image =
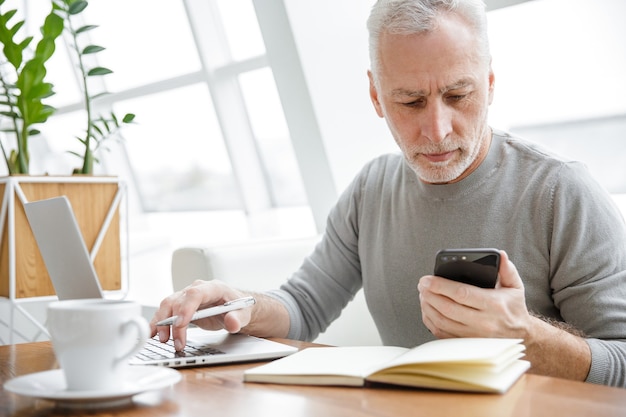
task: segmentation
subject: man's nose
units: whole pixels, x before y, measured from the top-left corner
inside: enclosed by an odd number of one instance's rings
[[[422,135],[428,138],[432,142],[438,143],[444,140],[452,131],[452,114],[451,109],[440,102],[429,102],[423,114],[422,126],[421,127]]]

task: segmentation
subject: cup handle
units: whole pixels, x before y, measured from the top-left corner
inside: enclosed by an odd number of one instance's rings
[[[114,363],[114,367],[116,367],[122,363],[126,362],[143,348],[149,336],[149,326],[146,320],[142,317],[133,317],[121,325],[120,330],[121,333],[126,333],[131,327],[135,327],[137,330],[137,341],[127,353],[115,359]]]

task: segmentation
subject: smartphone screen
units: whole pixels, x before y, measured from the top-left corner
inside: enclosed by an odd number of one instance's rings
[[[465,283],[470,284],[483,288],[494,288],[496,284],[500,261],[500,255],[497,249],[489,248],[469,248],[465,249],[448,249],[440,250],[436,256],[434,275]]]

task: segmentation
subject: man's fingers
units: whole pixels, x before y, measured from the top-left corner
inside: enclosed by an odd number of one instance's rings
[[[524,285],[515,266],[510,260],[507,253],[502,250],[500,251],[501,257],[501,261],[499,273],[498,287],[523,289]]]

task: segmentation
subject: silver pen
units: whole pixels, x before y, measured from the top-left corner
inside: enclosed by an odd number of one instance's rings
[[[210,307],[205,309],[199,310],[193,315],[190,321],[193,321],[225,313],[231,311],[241,309],[252,305],[256,303],[255,297],[249,296],[227,302],[222,305]],[[173,316],[156,323],[156,326],[168,326],[174,324],[178,317],[179,316]]]

